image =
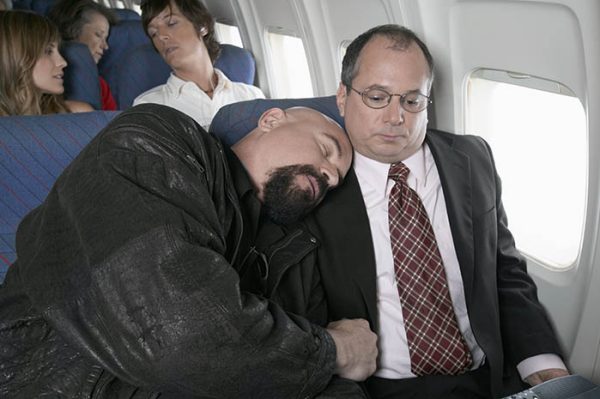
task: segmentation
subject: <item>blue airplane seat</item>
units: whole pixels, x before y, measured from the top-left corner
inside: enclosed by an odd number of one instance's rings
[[[87,46],[77,42],[68,41],[63,43],[61,47],[61,53],[66,60],[68,64],[64,71],[64,84],[65,90],[64,95],[65,99],[82,101],[87,103],[97,110],[101,110],[101,93],[97,66]]]
[[[106,80],[117,103],[119,109],[124,109],[117,99],[119,96],[119,87],[118,85],[120,69],[130,67],[124,63],[126,55],[139,45],[151,43],[149,38],[145,34],[140,20],[135,20],[134,19],[121,21],[112,27],[110,33],[108,40],[109,49],[105,53],[98,65],[99,74]]]
[[[246,49],[228,44],[221,44],[221,53],[215,62],[214,66],[219,69],[231,80],[236,82],[240,82],[252,85],[254,83],[255,73],[255,60],[251,53]]]
[[[119,21],[132,20],[141,20],[141,15],[134,10],[130,9],[122,8],[111,8],[111,11],[115,13]]]
[[[57,114],[38,116],[6,116],[0,118],[0,284],[3,280],[8,268],[16,259],[15,238],[18,225],[24,216],[43,201],[57,178],[68,164],[78,155],[81,150],[119,112],[95,111],[95,112],[71,114]]]
[[[343,119],[339,113],[336,103],[336,96],[327,96],[325,97],[291,99],[259,99],[240,102],[230,104],[223,107],[219,110],[212,121],[209,131],[218,137],[227,145],[232,145],[245,136],[246,134],[257,126],[260,116],[268,109],[276,107],[284,109],[296,106],[303,106],[317,110],[330,117],[344,127]]]
[[[122,63],[123,67],[118,70],[117,83],[119,90],[115,99],[119,105],[119,109],[125,109],[132,106],[133,102],[138,95],[156,86],[164,84],[170,75],[171,69],[154,48],[151,43],[147,43],[138,46],[125,55]]]
[[[43,15],[47,15],[50,10],[53,6],[55,2],[55,0],[32,0],[31,5],[31,10],[39,14]]]
[[[125,109],[131,106],[138,95],[154,87],[166,83],[171,71],[168,65],[156,51],[151,43],[137,46],[125,55],[120,67],[117,71],[116,85],[119,89],[115,97],[120,109]],[[221,54],[215,62],[215,67],[223,71],[227,77],[233,81],[252,84],[255,76],[255,60],[248,50],[235,46],[221,43]]]
[[[13,0],[12,4],[12,8],[15,10],[31,10],[31,8],[32,0]]]
[[[50,10],[54,4],[55,0],[13,0],[13,9],[18,10],[29,10],[33,11],[38,14],[43,15],[47,15]]]

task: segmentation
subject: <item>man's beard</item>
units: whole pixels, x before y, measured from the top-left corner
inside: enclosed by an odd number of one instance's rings
[[[311,165],[289,165],[291,166],[281,167],[276,169],[270,174],[269,178],[264,187],[263,194],[263,205],[267,214],[274,223],[285,225],[299,220],[315,207],[326,193],[328,186],[326,178],[321,174]],[[318,187],[317,198],[313,198],[312,190],[308,189],[302,189],[295,184],[295,178],[300,175],[312,176],[316,180]]]

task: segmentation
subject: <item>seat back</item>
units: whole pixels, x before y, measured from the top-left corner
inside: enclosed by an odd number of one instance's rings
[[[13,0],[12,4],[12,8],[15,10],[31,10],[31,8],[32,0]]]
[[[49,11],[53,6],[56,0],[13,0],[13,9],[17,9],[30,10],[38,14],[43,15],[47,15]]]
[[[132,20],[141,20],[141,15],[134,10],[130,9],[122,8],[111,8],[111,11],[117,16],[119,21]]]
[[[15,238],[17,227],[23,217],[43,201],[57,178],[68,164],[78,155],[81,150],[118,112],[96,111],[87,113],[71,114],[58,114],[38,116],[8,116],[0,118],[0,282],[2,282],[9,266],[16,259]]]
[[[121,21],[112,27],[110,33],[108,40],[109,49],[105,53],[98,65],[99,74],[106,80],[116,101],[119,109],[124,109],[118,101],[119,93],[119,85],[118,85],[120,70],[129,68],[129,65],[125,64],[126,55],[138,46],[144,44],[151,44],[150,40],[146,35],[142,27],[141,20],[130,19]]]
[[[240,82],[252,85],[254,83],[255,73],[255,60],[251,53],[246,49],[232,45],[226,44],[221,44],[221,53],[215,62],[215,67],[219,69],[231,80],[236,82]]]
[[[116,85],[119,89],[117,93],[113,93],[120,109],[125,109],[131,106],[138,95],[152,88],[165,83],[170,75],[171,69],[154,48],[151,43],[136,46],[132,51],[126,53],[121,63],[122,67],[117,70]],[[221,44],[221,54],[215,62],[215,67],[223,71],[231,81],[253,84],[255,73],[255,60],[248,50],[233,45]]]
[[[64,96],[66,100],[76,100],[85,102],[91,105],[95,110],[100,110],[102,105],[98,71],[97,66],[87,46],[81,43],[69,41],[62,44],[61,49],[61,53],[66,60],[68,64],[64,71],[64,85],[65,89]]]
[[[119,90],[115,98],[121,109],[125,109],[131,106],[138,95],[152,88],[165,83],[170,75],[171,68],[163,59],[154,48],[152,43],[140,45],[124,56],[123,63],[126,67],[120,68],[117,72],[117,84]]]
[[[276,107],[284,109],[296,106],[301,106],[311,108],[321,112],[339,123],[342,127],[344,126],[343,119],[339,113],[336,103],[336,96],[323,97],[292,99],[259,99],[234,103],[222,107],[213,118],[209,131],[217,136],[227,145],[232,145],[242,138],[249,132],[257,126],[260,116],[268,109]]]

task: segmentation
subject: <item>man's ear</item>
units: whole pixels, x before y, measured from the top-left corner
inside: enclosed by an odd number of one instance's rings
[[[258,127],[265,132],[269,131],[274,128],[278,126],[285,120],[286,116],[285,111],[280,108],[270,108],[263,113],[260,118],[258,123]]]
[[[345,109],[345,104],[347,97],[347,93],[346,86],[341,82],[340,82],[337,90],[336,97],[336,102],[338,109],[339,112],[342,117],[344,117]]]

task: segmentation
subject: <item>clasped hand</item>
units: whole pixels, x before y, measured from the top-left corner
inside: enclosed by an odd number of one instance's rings
[[[336,346],[336,373],[341,377],[357,381],[363,381],[375,372],[376,368],[376,361],[378,353],[377,344],[377,335],[371,330],[367,321],[363,319],[346,319],[337,321],[328,324],[327,329],[334,341]]]

